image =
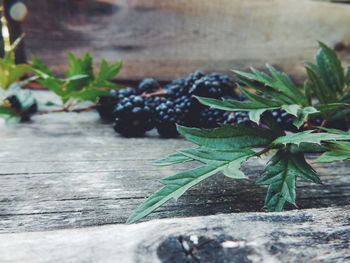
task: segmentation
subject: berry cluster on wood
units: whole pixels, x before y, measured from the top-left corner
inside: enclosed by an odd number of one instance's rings
[[[143,137],[147,131],[156,128],[160,136],[166,138],[173,138],[179,135],[176,128],[177,124],[189,127],[206,128],[210,129],[218,127],[222,124],[232,125],[244,123],[254,125],[249,119],[248,113],[244,111],[229,112],[216,109],[212,109],[201,104],[193,97],[196,96],[219,99],[223,98],[241,101],[245,101],[247,99],[236,90],[236,85],[233,79],[226,75],[217,73],[212,73],[206,75],[199,71],[190,74],[187,78],[181,79],[177,79],[162,87],[155,79],[147,78],[141,81],[137,89],[127,88],[116,91],[111,89],[111,96],[101,97],[97,105],[97,109],[102,119],[113,122],[114,131],[126,137]],[[281,125],[283,129],[296,132],[295,128],[292,124],[292,116],[283,110],[278,109],[272,111],[272,117]],[[315,120],[316,125],[323,120]],[[343,127],[344,130],[349,127]]]

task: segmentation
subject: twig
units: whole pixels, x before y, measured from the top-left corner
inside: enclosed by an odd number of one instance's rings
[[[59,109],[48,111],[40,111],[35,114],[42,115],[53,113],[57,113],[61,112],[72,113],[72,112],[77,113],[89,111],[96,109],[97,105],[93,105],[88,107],[83,108],[71,109],[64,107],[66,108]]]

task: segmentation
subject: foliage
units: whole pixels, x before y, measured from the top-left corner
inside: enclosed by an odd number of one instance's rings
[[[27,79],[23,81],[19,81],[12,84],[10,86],[6,91],[2,91],[1,95],[0,116],[4,118],[7,122],[28,121],[31,115],[37,111],[37,102],[30,91],[21,89],[23,86],[36,79],[36,77],[32,77]]]
[[[185,193],[188,189],[211,176],[221,173],[234,179],[242,179],[246,177],[240,169],[242,164],[248,159],[258,157],[271,151],[275,152],[267,164],[261,176],[256,180],[257,184],[268,185],[265,206],[268,211],[282,211],[286,203],[296,205],[297,182],[298,178],[316,183],[322,183],[316,172],[306,161],[305,154],[318,152],[323,154],[316,161],[327,162],[345,160],[350,158],[350,133],[319,127],[309,130],[305,128],[312,127],[311,120],[317,117],[325,118],[323,123],[336,118],[344,118],[349,112],[350,67],[344,70],[335,52],[323,43],[319,43],[320,48],[315,58],[316,64],[307,63],[306,68],[308,79],[303,86],[298,86],[285,74],[276,70],[272,65],[267,65],[268,74],[252,68],[250,73],[235,71],[238,80],[241,93],[247,97],[249,101],[245,102],[230,100],[220,100],[209,98],[196,98],[203,104],[218,109],[229,111],[248,111],[250,119],[256,124],[252,125],[223,126],[210,130],[178,126],[178,130],[185,138],[199,147],[192,149],[182,150],[152,164],[160,166],[195,161],[203,164],[197,168],[179,173],[160,180],[165,186],[148,198],[129,218],[127,222],[132,223],[144,217],[172,198],[176,199]],[[271,112],[274,108],[284,110],[293,116],[293,124],[299,131],[293,134],[286,133],[280,125],[272,117]]]
[[[110,65],[108,65],[107,61],[103,59],[100,64],[100,71],[95,75],[93,71],[93,57],[87,52],[83,58],[78,58],[69,52],[68,54],[68,69],[65,73],[65,78],[61,79],[45,65],[42,61],[35,57],[32,60],[33,72],[40,78],[38,82],[61,97],[62,101],[66,106],[74,104],[74,102],[87,101],[96,102],[100,96],[109,96],[109,90],[112,89],[120,88],[120,86],[110,81],[113,78],[118,74],[122,66],[122,62],[120,61]]]
[[[15,57],[14,52],[16,48],[22,40],[24,36],[22,36],[16,40],[11,46],[9,49],[5,51],[5,54],[3,58],[0,58],[0,89],[5,90],[9,89],[10,86],[16,82],[27,73],[31,71],[31,67],[29,65],[25,64],[16,64],[15,61]]]

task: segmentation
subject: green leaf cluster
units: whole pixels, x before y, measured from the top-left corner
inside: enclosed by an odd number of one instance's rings
[[[38,82],[61,97],[63,104],[70,103],[73,101],[87,101],[96,102],[100,96],[109,96],[109,89],[118,89],[121,87],[111,81],[119,72],[122,66],[122,61],[117,61],[116,63],[109,65],[105,59],[101,60],[99,71],[95,74],[93,70],[93,57],[88,53],[86,53],[83,58],[77,58],[70,52],[67,54],[68,58],[68,69],[65,73],[65,78],[60,78],[43,63],[40,59],[33,57],[32,61],[33,71],[39,78]]]
[[[244,162],[251,158],[256,158],[271,151],[275,151],[261,175],[255,183],[268,186],[265,201],[265,206],[268,211],[282,211],[287,202],[296,206],[297,194],[297,180],[301,179],[317,183],[322,183],[316,172],[305,159],[305,155],[309,153],[322,153],[316,161],[323,162],[330,162],[350,159],[350,133],[319,127],[307,130],[310,119],[321,116],[327,120],[347,116],[349,108],[350,67],[344,70],[336,53],[324,44],[319,42],[320,48],[315,58],[316,64],[306,63],[306,69],[309,79],[301,86],[296,85],[289,76],[277,70],[272,65],[267,65],[268,74],[252,68],[250,73],[235,71],[241,93],[250,101],[246,102],[231,100],[219,100],[211,98],[197,98],[201,103],[210,107],[227,111],[247,111],[251,120],[257,124],[253,125],[239,125],[231,126],[225,125],[212,130],[182,127],[178,126],[178,132],[188,140],[197,145],[194,149],[181,150],[153,163],[158,166],[169,165],[193,161],[202,163],[199,167],[191,170],[178,173],[160,180],[164,185],[161,189],[148,198],[129,218],[127,223],[132,223],[144,217],[172,198],[177,199],[190,188],[207,178],[221,173],[234,179],[245,179],[244,175],[240,168]],[[293,123],[296,129],[303,128],[292,134],[286,133],[272,116],[271,111],[276,109],[282,109],[293,116]]]
[[[322,42],[319,42],[320,48],[315,57],[316,63],[306,63],[306,71],[309,79],[301,86],[296,85],[289,76],[277,70],[272,65],[267,65],[268,74],[251,67],[251,73],[234,70],[237,76],[237,79],[240,84],[239,88],[241,92],[250,102],[242,102],[231,100],[220,100],[208,98],[197,98],[201,103],[210,107],[230,111],[248,111],[251,120],[259,124],[261,115],[265,112],[281,108],[293,116],[293,123],[296,128],[300,128],[309,121],[320,116],[324,119],[329,121],[346,117],[349,115],[350,93],[350,67],[347,67],[345,71],[336,53]]]

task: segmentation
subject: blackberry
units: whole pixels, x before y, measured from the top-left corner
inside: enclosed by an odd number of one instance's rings
[[[28,108],[24,109],[22,104],[21,103],[21,102],[16,95],[12,95],[4,99],[7,101],[8,105],[9,109],[10,108],[19,115],[20,115],[21,119],[22,122],[29,121],[31,116],[31,115],[35,114],[38,110],[38,106],[36,101],[34,100],[33,102]]]
[[[159,84],[155,79],[151,78],[146,78],[142,80],[139,85],[138,88],[137,92],[140,94],[145,93],[151,93],[156,91],[160,89],[160,85]]]
[[[115,117],[114,124],[114,130],[122,135],[126,137],[142,137],[146,131],[148,131],[154,128],[155,122],[154,115],[152,111],[145,103],[142,97],[133,95],[132,95],[121,100],[117,105],[113,113]]]
[[[195,71],[197,72],[192,73],[185,79],[185,83],[187,87],[192,87],[195,82],[200,79],[204,77],[205,76],[203,72],[199,71]]]
[[[136,90],[131,88],[123,88],[125,89],[121,89],[117,91],[116,96],[119,99],[117,100],[121,100],[123,99],[137,94]]]
[[[291,115],[285,111],[280,109],[276,109],[271,112],[272,116],[283,129],[288,131],[295,132],[297,131],[297,128],[293,125],[292,121],[293,123],[292,115]]]
[[[136,91],[134,89],[130,88],[123,88],[125,89],[115,90],[110,90],[110,96],[101,96],[96,106],[96,110],[97,110],[101,118],[102,119],[106,121],[112,121],[114,120],[114,116],[113,112],[118,102],[133,95],[136,95]]]
[[[190,94],[189,93],[189,89],[186,85],[186,80],[184,79],[179,79],[172,82],[165,86],[165,90],[167,94],[173,97],[179,97]]]
[[[190,98],[186,96],[182,96],[173,100],[169,99],[165,102],[161,103],[156,109],[157,114],[156,123],[156,127],[158,132],[161,137],[169,138],[176,137],[179,135],[176,128],[176,124],[184,125],[189,123],[188,117],[190,116],[190,112],[192,104]]]
[[[192,86],[197,80],[201,79],[204,75],[201,71],[196,71],[188,76],[187,78],[183,79],[179,79],[175,80],[166,86],[166,90],[168,94],[174,97],[180,97],[185,95],[189,95],[189,91]]]
[[[201,113],[199,119],[199,126],[202,128],[216,128],[218,127],[227,120],[229,113],[221,110],[206,108]]]
[[[195,81],[190,90],[190,93],[193,95],[202,96],[200,97],[219,98],[229,95],[234,95],[234,88],[235,86],[233,81],[227,76],[222,74],[217,73],[213,73],[205,76]]]
[[[167,98],[160,96],[152,96],[150,97],[145,97],[144,99],[145,103],[149,108],[155,112],[157,107],[161,104],[167,101]]]
[[[101,96],[96,106],[96,109],[100,116],[102,120],[112,121],[113,119],[113,111],[118,101],[118,91],[112,90],[110,90],[110,92],[111,96]]]
[[[235,111],[237,112],[232,112],[228,114],[226,119],[224,122],[224,124],[234,125],[239,124],[252,124],[252,123],[249,118],[248,112],[244,111]]]

